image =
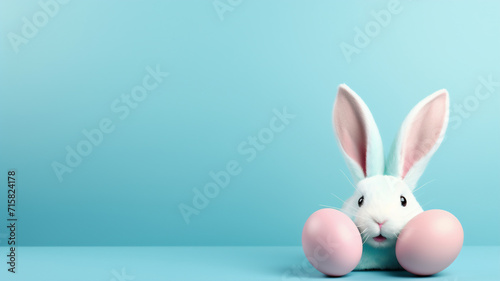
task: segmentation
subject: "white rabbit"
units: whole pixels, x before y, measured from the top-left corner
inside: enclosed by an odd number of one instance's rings
[[[409,220],[423,211],[421,207],[412,193],[428,162],[443,140],[448,122],[449,110],[449,98],[446,90],[440,90],[425,98],[412,109],[404,121],[393,145],[385,166],[382,141],[376,124],[369,109],[359,96],[346,85],[340,85],[333,112],[334,129],[343,155],[354,180],[355,190],[354,195],[345,201],[342,210],[354,221],[360,232],[364,243],[362,258],[355,270],[383,269],[390,270],[401,269],[395,254],[395,247],[397,236]]]

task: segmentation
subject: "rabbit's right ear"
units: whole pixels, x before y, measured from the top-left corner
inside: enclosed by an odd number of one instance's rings
[[[447,91],[443,89],[436,92],[419,102],[410,112],[404,121],[397,137],[393,145],[387,161],[387,174],[400,178],[413,190],[430,159],[437,149],[442,141],[447,127],[449,115],[449,96]]]
[[[339,145],[355,183],[365,178],[376,175],[382,175],[384,171],[384,158],[382,141],[377,127],[370,111],[366,105],[359,96],[346,85],[342,84],[339,88],[333,111],[333,119],[334,129],[339,142]]]

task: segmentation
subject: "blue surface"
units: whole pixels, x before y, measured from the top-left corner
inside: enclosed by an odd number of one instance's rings
[[[261,0],[243,1],[220,19],[211,1],[68,1],[27,42],[16,47],[10,41],[9,36],[22,34],[24,17],[30,20],[42,10],[38,0],[25,1],[0,1],[0,178],[11,168],[18,170],[18,244],[26,246],[246,246],[299,246],[303,222],[323,204],[338,207],[342,204],[329,193],[346,199],[354,191],[339,170],[347,171],[332,132],[331,111],[338,83],[346,83],[362,97],[371,109],[381,131],[386,152],[406,114],[418,101],[438,89],[447,88],[451,94],[452,119],[446,140],[432,159],[419,184],[435,180],[416,194],[424,209],[445,209],[457,216],[464,226],[466,245],[500,245],[500,226],[495,224],[500,213],[500,177],[496,176],[500,162],[500,87],[493,87],[489,96],[474,104],[474,93],[482,78],[500,81],[500,28],[500,1],[403,1],[388,24],[348,62],[340,47],[342,43],[354,44],[355,28],[365,28],[374,18],[371,12],[388,9],[389,1],[277,1]],[[180,203],[193,206],[194,188],[200,190],[213,181],[209,172],[223,170],[233,159],[240,164],[241,172],[186,224],[179,209]],[[59,180],[51,165],[65,162],[67,145],[73,149],[86,138],[81,131],[95,129],[105,117],[116,127],[79,164]],[[112,108],[115,101],[133,90],[156,65],[169,74],[129,114]],[[259,151],[249,149],[247,138],[266,131],[277,110],[285,109],[296,116]],[[5,223],[6,192],[0,191],[0,222]],[[463,116],[455,108],[469,102]],[[7,233],[1,227],[0,240]]]
[[[300,247],[25,247],[18,252],[19,265],[18,272],[14,276],[7,273],[3,264],[0,273],[0,280],[19,281],[100,280],[118,281],[145,280],[234,280],[273,280],[290,281],[328,279],[324,275],[312,268],[306,259]],[[438,281],[500,280],[500,247],[470,247],[465,247],[452,265],[440,273],[421,279]],[[348,280],[415,280],[414,276],[404,271],[390,272],[378,271],[352,272],[341,279]]]

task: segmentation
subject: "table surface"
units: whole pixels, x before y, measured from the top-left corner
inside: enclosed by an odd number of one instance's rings
[[[17,249],[16,274],[8,273],[6,263],[2,262],[0,280],[58,281],[85,280],[121,281],[162,280],[269,280],[295,281],[327,279],[327,277],[312,268],[305,258],[301,247],[22,247]],[[500,246],[468,246],[463,248],[459,256],[453,264],[442,272],[423,279],[456,281],[469,280],[500,280]],[[415,276],[404,271],[354,271],[342,278],[346,280],[394,280],[411,279],[415,280]],[[2,260],[6,261],[7,247],[0,247]]]

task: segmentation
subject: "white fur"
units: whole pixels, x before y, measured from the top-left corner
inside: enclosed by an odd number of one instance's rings
[[[404,181],[393,176],[379,175],[364,179],[358,183],[354,195],[349,198],[342,207],[342,211],[352,218],[358,228],[365,243],[363,249],[363,256],[360,262],[356,268],[357,270],[374,269],[399,269],[400,267],[395,258],[395,254],[394,250],[397,237],[407,222],[415,216],[423,211],[410,189]],[[373,238],[379,235],[382,235],[388,239],[381,242],[376,242]],[[408,202],[405,208],[401,205],[400,196],[404,196]],[[358,201],[361,196],[365,197],[362,207],[358,207]],[[381,229],[376,222],[385,222]]]
[[[348,156],[340,143],[340,148],[356,183],[356,192],[345,202],[341,210],[353,220],[360,232],[364,242],[363,253],[361,260],[355,270],[383,269],[394,270],[402,269],[395,256],[395,248],[397,237],[408,221],[423,211],[412,192],[425,167],[443,139],[448,119],[448,95],[445,91],[446,97],[445,119],[437,141],[428,152],[408,170],[406,177],[402,179],[401,172],[403,165],[402,161],[403,157],[401,152],[404,145],[405,136],[413,129],[411,125],[415,117],[429,101],[433,100],[438,94],[443,94],[443,90],[430,95],[415,106],[404,121],[387,162],[386,175],[378,167],[383,161],[382,142],[374,120],[368,108],[357,94],[345,85],[340,85],[338,94],[347,94],[352,95],[360,108],[367,128],[366,166],[372,165],[367,168],[367,176],[365,177],[361,166]],[[379,242],[373,239],[381,234],[387,240]],[[407,202],[406,206],[401,205],[401,196],[405,197]],[[364,200],[362,206],[358,206],[358,199],[363,196]],[[384,222],[381,228],[377,222]],[[342,122],[337,120],[333,122]]]
[[[359,106],[364,120],[367,127],[368,146],[367,149],[367,176],[371,176],[383,174],[384,170],[384,157],[382,140],[378,129],[374,119],[368,107],[358,95],[345,84],[341,84],[339,87],[339,92],[342,91],[352,96]],[[341,151],[350,171],[355,184],[365,178],[363,171],[359,164],[354,161],[342,148]],[[339,142],[339,146],[342,147],[342,146]]]
[[[401,177],[401,173],[404,164],[402,151],[406,137],[412,128],[411,125],[414,121],[415,118],[423,108],[425,106],[437,96],[444,93],[448,95],[447,91],[443,89],[436,92],[428,96],[418,103],[409,113],[402,124],[397,137],[393,145],[386,164],[386,173],[397,177]],[[420,177],[423,173],[430,159],[440,145],[445,135],[449,118],[449,98],[446,99],[445,114],[445,119],[442,127],[439,132],[439,138],[437,142],[433,143],[430,151],[416,163],[412,167],[408,172],[404,180],[413,191]]]

